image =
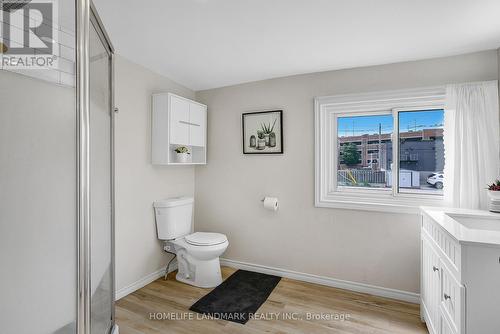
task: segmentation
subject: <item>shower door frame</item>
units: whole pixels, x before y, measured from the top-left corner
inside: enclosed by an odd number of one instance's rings
[[[77,117],[77,252],[77,303],[76,334],[91,334],[91,232],[90,209],[90,88],[89,83],[90,71],[90,48],[89,44],[90,26],[92,24],[109,56],[109,64],[110,102],[109,109],[111,120],[110,128],[111,160],[111,238],[110,243],[111,251],[111,327],[108,332],[117,333],[117,327],[115,323],[115,310],[114,306],[115,294],[115,178],[115,160],[114,135],[115,117],[114,78],[114,49],[95,8],[91,0],[75,0],[76,16],[76,83]]]

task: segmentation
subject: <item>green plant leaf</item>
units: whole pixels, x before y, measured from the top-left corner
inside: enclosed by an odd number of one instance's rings
[[[181,146],[177,147],[174,151],[177,153],[185,153],[190,154],[189,149],[187,147],[183,146]]]

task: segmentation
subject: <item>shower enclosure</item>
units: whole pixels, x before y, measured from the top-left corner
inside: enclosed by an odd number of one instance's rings
[[[114,196],[113,125],[115,114],[113,95],[113,48],[95,8],[89,0],[2,0],[1,4],[0,76],[0,333],[33,334],[106,334],[119,332],[114,322]],[[26,65],[35,58],[36,63]]]

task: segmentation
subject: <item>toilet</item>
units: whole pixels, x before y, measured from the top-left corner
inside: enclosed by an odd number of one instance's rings
[[[191,197],[179,197],[155,201],[154,206],[158,238],[164,242],[164,250],[177,254],[178,270],[176,279],[181,282],[203,288],[212,288],[218,286],[222,281],[219,258],[227,248],[229,244],[226,235],[218,233],[198,232],[192,233],[192,218],[194,199]]]

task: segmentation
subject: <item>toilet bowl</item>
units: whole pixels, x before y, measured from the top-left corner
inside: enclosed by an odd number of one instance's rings
[[[176,279],[181,282],[204,288],[211,288],[219,285],[222,281],[220,266],[219,256],[222,255],[229,245],[227,238],[224,234],[207,232],[199,232],[191,233],[192,229],[192,212],[194,200],[190,197],[179,197],[154,202],[155,216],[158,235],[159,239],[164,241],[164,251],[173,252],[177,255],[178,269]]]
[[[172,245],[177,255],[178,271],[176,278],[179,281],[196,286],[206,288],[211,288],[217,286],[222,282],[222,278],[220,268],[219,256],[223,254],[228,247],[229,243],[225,235],[217,233],[211,233],[197,232],[180,238],[166,242]]]

